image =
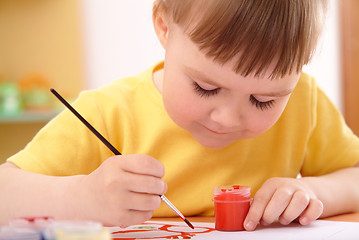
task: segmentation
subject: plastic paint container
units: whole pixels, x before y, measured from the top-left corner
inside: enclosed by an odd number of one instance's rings
[[[20,218],[11,219],[8,226],[0,227],[0,240],[112,240],[111,235],[108,229],[104,228],[101,223],[89,221],[56,221],[50,217],[24,217]]]
[[[244,230],[243,223],[246,217],[249,210],[251,200],[250,195],[250,187],[235,185],[231,186],[215,187],[214,190],[214,198],[213,198],[215,210],[215,230],[230,231]]]
[[[24,217],[20,218],[16,218],[9,221],[9,225],[10,227],[19,228],[29,228],[37,230],[41,230],[45,229],[49,227],[54,223],[54,219],[51,217]]]
[[[51,228],[52,228],[52,224],[54,223],[54,219],[51,217],[23,217],[21,218],[16,218],[9,221],[9,229],[11,229],[16,232],[20,232],[32,234],[31,231],[35,231],[36,232],[41,236],[40,240],[48,239],[52,239],[54,238],[54,234]],[[29,238],[25,238],[23,239],[27,239]]]
[[[54,224],[54,229],[56,233],[57,240],[111,240],[111,235],[109,231],[103,227],[101,223],[88,221],[83,221],[75,222],[72,221],[68,222],[58,222]]]
[[[42,240],[43,238],[40,232],[32,229],[22,228],[15,228],[7,226],[3,227],[0,227],[0,240]]]

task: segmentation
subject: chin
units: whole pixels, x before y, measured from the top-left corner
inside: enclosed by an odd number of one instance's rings
[[[217,149],[221,149],[226,147],[234,142],[236,141],[224,141],[214,140],[212,141],[209,139],[202,140],[196,139],[202,146],[209,148]]]
[[[203,146],[209,148],[217,149],[221,149],[226,147],[237,141],[242,140],[251,139],[256,137],[262,134],[262,133],[247,132],[246,134],[242,134],[241,136],[236,136],[235,139],[219,139],[213,138],[207,137],[209,138],[197,137],[193,136],[197,141],[199,143]]]

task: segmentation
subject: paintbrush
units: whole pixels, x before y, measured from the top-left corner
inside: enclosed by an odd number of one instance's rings
[[[102,141],[115,155],[123,155],[109,142],[85,119],[61,96],[55,89],[51,88],[50,91],[68,108],[84,125]],[[189,222],[181,212],[163,195],[159,195],[162,201],[174,212],[191,228],[194,229],[193,225]]]

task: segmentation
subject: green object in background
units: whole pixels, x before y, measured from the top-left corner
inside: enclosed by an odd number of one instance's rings
[[[21,105],[21,96],[18,88],[16,84],[10,83],[4,83],[0,84],[0,115],[7,116],[12,116],[20,114],[22,110]]]
[[[53,99],[50,93],[47,89],[43,88],[31,88],[33,89],[24,90],[22,93],[22,97],[24,106],[23,106],[25,110],[29,109],[36,110],[49,110],[53,108]]]

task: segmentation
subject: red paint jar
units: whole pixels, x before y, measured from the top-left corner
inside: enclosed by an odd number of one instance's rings
[[[244,230],[243,223],[246,217],[249,210],[251,200],[250,195],[250,187],[234,185],[232,186],[216,187],[214,190],[214,195],[215,219],[215,230],[229,231]]]

